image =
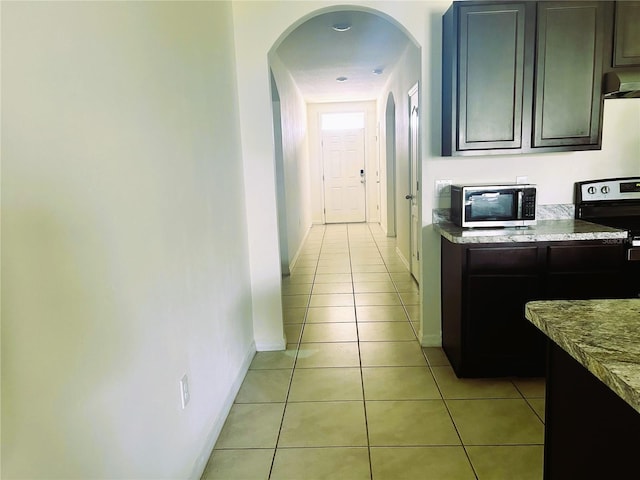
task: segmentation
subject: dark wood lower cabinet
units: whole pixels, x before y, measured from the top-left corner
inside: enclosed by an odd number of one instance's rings
[[[639,477],[638,453],[640,449],[640,414],[556,344],[549,341],[545,415],[545,443],[544,480],[557,480],[578,479],[583,480],[630,479]]]
[[[443,238],[441,251],[442,319],[443,347],[458,377],[541,376],[545,374],[546,337],[524,317],[524,306],[528,301],[550,299],[622,298],[630,296],[624,274],[624,245],[596,241],[501,244],[454,244]]]

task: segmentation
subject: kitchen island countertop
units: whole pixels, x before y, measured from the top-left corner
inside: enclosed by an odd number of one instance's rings
[[[537,301],[526,303],[525,312],[526,318],[596,377],[606,385],[636,411],[640,413],[640,299],[620,299],[618,300],[573,300]]]
[[[623,241],[628,235],[626,231],[581,220],[571,219],[560,219],[556,220],[538,220],[537,225],[523,228],[462,228],[448,221],[434,223],[433,226],[440,235],[452,243],[464,244],[487,243],[536,242],[555,241],[600,240]]]

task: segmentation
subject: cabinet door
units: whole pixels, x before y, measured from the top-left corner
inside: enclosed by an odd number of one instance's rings
[[[540,298],[540,255],[536,245],[513,247],[470,247],[467,251],[467,271],[464,311],[466,322],[463,339],[469,361],[465,365],[465,376],[490,376],[520,374],[543,373],[545,340],[543,336],[524,316],[524,306],[526,302]]]
[[[613,67],[623,67],[640,66],[640,1],[616,1],[615,17],[614,50]]]
[[[551,245],[547,247],[547,287],[546,298],[553,299],[625,298],[629,296],[629,289],[624,272],[625,260],[625,247],[621,244],[588,244],[576,245]]]
[[[543,334],[524,318],[524,305],[529,301],[540,299],[540,278],[535,275],[472,275],[468,277],[467,300],[467,313],[469,321],[465,341],[473,362],[468,367],[473,377],[475,368],[480,375],[543,374],[545,341]]]
[[[602,97],[601,92],[604,31],[604,5],[600,2],[579,1],[557,2],[538,3],[538,31],[536,55],[536,75],[533,147],[592,145],[600,145]]]
[[[516,148],[522,147],[522,132],[525,46],[525,3],[460,6],[458,20],[458,73],[457,77],[458,107],[457,150]]]

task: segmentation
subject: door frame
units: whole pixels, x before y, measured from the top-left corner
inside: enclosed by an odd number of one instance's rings
[[[409,261],[410,267],[409,271],[419,285],[421,282],[421,245],[422,215],[421,182],[422,178],[421,169],[421,137],[420,133],[421,129],[420,87],[420,81],[408,90],[409,138],[409,170],[410,194],[414,197],[410,202],[410,217],[409,228],[410,256]],[[413,108],[413,100],[415,97],[416,119],[417,124],[414,126],[412,122]],[[418,225],[414,228],[411,212],[415,208]],[[414,251],[416,254],[414,259]]]

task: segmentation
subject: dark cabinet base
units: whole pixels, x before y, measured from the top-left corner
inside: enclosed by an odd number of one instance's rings
[[[640,451],[640,414],[556,344],[549,341],[545,416],[545,457],[544,480],[564,480],[571,479],[590,480],[639,478],[640,474],[638,455]]]
[[[457,376],[464,377],[541,376],[545,374],[546,337],[524,317],[525,303],[534,300],[605,298],[626,298],[630,296],[629,282],[625,279],[624,245],[593,241],[519,243],[515,244],[455,244],[443,238],[441,244],[442,341],[444,350]]]

